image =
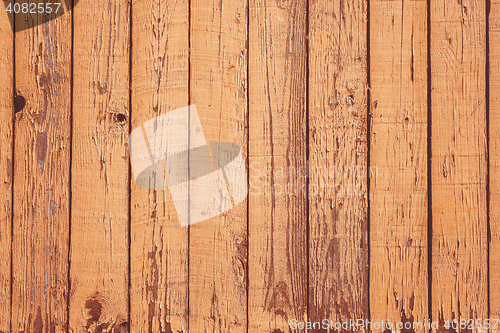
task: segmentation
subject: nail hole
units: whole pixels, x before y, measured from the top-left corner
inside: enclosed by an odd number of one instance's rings
[[[124,114],[115,114],[115,121],[120,123],[124,122],[127,118]]]
[[[354,96],[353,95],[349,95],[347,98],[347,105],[351,106],[355,104],[354,100]]]
[[[123,322],[114,327],[113,333],[127,333],[128,331],[128,322]]]
[[[23,110],[26,104],[26,100],[23,96],[19,95],[16,94],[14,98],[14,103],[15,113],[16,113]]]

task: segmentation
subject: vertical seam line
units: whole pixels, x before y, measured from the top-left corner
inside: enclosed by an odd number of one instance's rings
[[[12,59],[13,63],[12,70],[13,77],[12,82],[12,142],[11,150],[12,148],[11,157],[12,160],[11,165],[11,226],[10,253],[10,314],[9,329],[12,333],[13,303],[13,262],[14,258],[13,254],[14,228],[14,180],[15,174],[14,170],[15,156],[15,119],[16,115],[15,108],[16,84],[16,62],[15,23],[15,14],[10,14],[13,15],[12,38],[12,48],[13,46]]]
[[[490,177],[490,105],[490,67],[489,46],[490,42],[489,35],[489,18],[491,6],[491,0],[486,0],[486,52],[485,81],[486,115],[486,144],[487,166],[486,193],[487,224],[487,265],[488,269],[487,280],[487,314],[489,319],[490,317],[490,277],[490,249],[491,235],[490,212],[490,200],[491,196]]]
[[[70,331],[70,304],[71,284],[71,248],[72,210],[72,177],[73,155],[73,113],[74,81],[74,37],[75,33],[74,20],[74,10],[71,10],[71,62],[70,87],[70,143],[69,145],[70,149],[69,177],[69,192],[68,196],[69,200],[68,209],[68,253],[67,284],[68,292],[66,301],[67,305],[66,322],[67,330]],[[72,8],[74,8],[74,0],[71,3]]]
[[[310,298],[309,291],[310,293],[310,201],[310,174],[309,170],[310,148],[310,123],[309,108],[310,104],[309,97],[309,54],[310,50],[309,41],[309,35],[310,31],[309,27],[310,1],[306,0],[306,62],[305,66],[306,76],[306,123],[306,168],[307,172],[306,183],[307,194],[306,201],[306,263],[306,307],[307,321],[309,321],[310,315],[310,306],[309,302]]]
[[[370,167],[371,159],[371,143],[370,139],[371,129],[371,77],[370,73],[371,69],[370,54],[370,0],[366,0],[367,11],[366,42],[367,47],[366,52],[366,60],[367,72],[366,76],[367,82],[367,118],[366,123],[367,135],[366,133],[367,149],[366,157],[367,171],[366,179],[367,185],[367,197],[366,224],[367,261],[366,270],[366,288],[367,292],[366,311],[366,315],[371,322],[370,291],[370,279],[371,257],[370,236],[371,230],[370,226],[371,222],[371,202],[370,200],[371,188],[370,184],[371,180],[371,171]]]
[[[427,187],[428,185],[427,194],[428,215],[427,228],[427,242],[428,290],[428,318],[431,323],[432,321],[432,167],[431,163],[432,159],[432,105],[431,107],[432,96],[431,92],[432,88],[431,53],[431,0],[427,0]]]
[[[128,236],[128,282],[128,289],[127,291],[128,295],[127,312],[128,332],[131,332],[131,278],[131,248],[132,244],[131,237],[132,229],[131,202],[132,196],[131,189],[132,177],[130,159],[130,145],[129,148],[129,163],[127,164],[128,170]],[[133,1],[130,0],[129,25],[129,75],[128,79],[129,89],[128,99],[129,109],[129,126],[128,131],[130,136],[132,129],[132,71],[133,61],[132,63],[133,55]]]

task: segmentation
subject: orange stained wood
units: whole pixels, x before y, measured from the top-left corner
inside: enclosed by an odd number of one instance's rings
[[[130,332],[188,332],[188,229],[180,226],[170,192],[163,190],[141,188],[131,179],[131,199],[130,290]],[[172,110],[188,105],[189,57],[189,0],[167,0],[159,1],[137,0],[132,2],[132,25],[131,130],[136,128],[148,120]]]
[[[128,212],[129,186],[128,182],[129,84],[130,5],[127,0],[99,1],[81,1],[73,11],[74,24],[73,79],[73,112],[71,184],[72,188],[71,217],[69,328],[74,332],[111,332],[124,333],[128,331],[128,288],[129,284],[128,267],[128,251],[129,229]]]
[[[246,159],[248,136],[247,78],[247,2],[243,0],[192,0],[190,4],[190,104],[196,105],[206,142],[232,142],[238,145]],[[247,203],[245,199],[230,210],[206,221],[189,226],[189,332],[247,332]],[[208,195],[212,189],[189,184],[190,205],[194,204],[197,197]],[[196,174],[196,166],[192,165],[191,173]],[[212,165],[218,164],[215,160],[212,151]]]
[[[307,143],[306,101],[307,87],[306,83],[307,63],[306,52],[307,12],[306,1],[279,1],[251,0],[249,12],[249,136],[249,250],[248,321],[248,332],[288,332],[290,319],[305,320],[307,315]]]
[[[0,314],[0,332],[7,332],[10,330],[11,312],[11,253],[12,245],[11,230],[12,204],[13,146],[13,131],[14,103],[13,94],[14,90],[13,43],[13,33],[8,20],[0,20],[0,41],[1,39],[0,50],[4,61],[0,62]],[[19,109],[24,102],[24,98],[18,98]]]
[[[309,313],[310,321],[321,321],[326,318],[336,322],[348,321],[352,318],[365,319],[369,318],[368,303],[368,209],[367,172],[368,168],[367,123],[368,78],[367,63],[367,3],[362,1],[328,2],[311,0],[309,7],[309,186]],[[311,332],[323,332],[317,328]]]
[[[25,98],[26,106],[15,115],[14,131],[13,188],[13,209],[11,325],[11,332],[37,332],[61,331],[67,328],[67,309],[69,290],[68,283],[70,216],[71,111],[72,99],[71,94],[72,16],[64,15],[45,24],[15,33],[15,69],[14,80],[16,94]],[[16,29],[21,30],[27,21],[15,20]]]
[[[414,322],[427,323],[429,318],[428,309],[428,205],[428,147],[428,127],[427,118],[428,108],[427,57],[427,3],[423,1],[376,1],[371,2],[370,13],[373,18],[370,22],[370,84],[371,88],[370,165],[372,172],[370,179],[370,303],[372,321],[411,324],[412,330]],[[427,327],[414,327],[414,332],[428,332]]]
[[[334,323],[360,319],[397,324],[439,322],[439,332],[487,332],[468,319],[500,319],[499,293],[500,230],[497,211],[500,185],[499,152],[500,1],[400,0],[216,0],[73,0],[74,9],[68,12],[70,1],[63,1],[65,14],[41,24],[44,15],[15,14],[25,0],[6,0],[0,7],[0,325],[0,333],[175,333],[235,333],[348,332],[351,327],[336,329]],[[196,106],[206,143],[229,142],[239,146],[246,167],[249,195],[239,203],[234,200],[236,187],[225,189],[232,194],[231,210],[186,227],[173,189],[136,184],[129,151],[130,132],[153,118],[190,105]],[[209,200],[215,186],[193,181],[204,170],[193,163],[188,168],[188,214],[198,198]],[[394,333],[427,333],[427,325],[409,329],[393,328]],[[210,149],[212,169],[225,158]],[[162,174],[149,174],[149,184],[168,174],[165,161]],[[467,323],[466,328],[443,327],[454,319]],[[359,327],[359,331],[389,332],[381,328]],[[12,32],[9,20],[13,15],[17,32]],[[171,169],[185,168],[180,162]],[[489,331],[500,331],[499,323]]]
[[[500,1],[491,1],[489,9],[489,24],[488,28],[489,40],[489,82],[489,116],[488,120],[489,136],[488,146],[489,150],[489,218],[490,232],[489,247],[489,265],[488,269],[489,275],[489,318],[500,318],[500,209],[500,134],[498,130],[500,127]],[[500,332],[500,328],[497,324],[497,327],[492,328],[489,332]]]
[[[443,325],[449,320],[488,319],[488,270],[487,171],[486,62],[486,3],[481,1],[465,0],[459,2],[431,1],[430,15],[431,109],[430,113],[431,129],[431,189],[432,261],[431,294],[432,318]]]

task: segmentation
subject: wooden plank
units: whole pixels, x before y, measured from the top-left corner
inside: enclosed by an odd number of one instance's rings
[[[370,2],[370,50],[371,108],[370,159],[372,174],[370,181],[370,244],[371,248],[370,267],[370,300],[371,318],[373,322],[390,322],[395,326],[400,322],[416,332],[425,332],[428,328],[415,326],[413,322],[428,323],[427,227],[428,221],[427,190],[428,186],[427,167],[427,7],[426,1],[390,1],[376,0]],[[381,328],[375,331],[385,331]]]
[[[169,190],[151,189],[140,188],[132,179],[131,190],[131,303],[131,332],[188,332],[188,228],[182,228],[177,218],[174,204]],[[132,130],[138,127],[148,120],[165,113],[188,105],[189,21],[189,0],[135,0],[132,4],[132,120]]]
[[[274,0],[270,1],[251,0],[249,15],[249,98],[250,104],[249,129],[250,133],[249,150],[249,175],[250,179],[249,202],[249,332],[290,332],[289,321],[294,319],[302,321],[307,318],[307,210],[306,81],[307,53],[306,38],[306,2],[297,0],[287,1]]]
[[[70,158],[71,138],[71,60],[72,46],[71,42],[72,24],[71,15],[64,15],[56,19],[28,30],[20,31],[28,21],[16,20],[15,53],[16,70],[15,74],[16,94],[25,98],[26,104],[22,111],[16,114],[15,120],[13,233],[12,258],[13,262],[12,311],[12,332],[58,332],[67,330],[68,262]]]
[[[489,302],[490,306],[489,319],[500,319],[500,134],[497,129],[500,128],[500,21],[500,1],[496,0],[490,1],[489,24],[489,121],[489,189],[490,193],[489,204],[490,231],[489,254]],[[492,326],[490,332],[500,332],[500,323],[496,327]]]
[[[488,263],[486,186],[487,182],[486,121],[485,79],[486,57],[486,10],[484,1],[464,0],[459,2],[441,1],[431,1],[430,20],[431,92],[431,175],[432,197],[432,320],[440,323],[442,328],[446,321],[488,318]]]
[[[11,268],[12,216],[12,179],[13,127],[14,107],[13,102],[14,82],[13,78],[14,70],[13,65],[14,55],[13,32],[7,16],[3,15],[0,21],[0,39],[2,42],[0,45],[0,54],[2,54],[2,62],[0,62],[0,178],[0,290],[0,332],[4,333],[10,332],[11,312]],[[5,5],[12,4],[12,0],[4,3]],[[19,97],[19,104],[22,105],[22,99]]]
[[[309,163],[310,169],[309,224],[310,239],[309,248],[309,321],[322,323],[314,326],[312,332],[327,332],[322,320],[327,319],[337,322],[368,318],[368,303],[367,188],[367,26],[367,5],[364,0],[336,2],[311,1],[309,12]]]
[[[247,6],[244,0],[233,1],[193,0],[191,4],[191,52],[190,103],[196,105],[202,128],[207,142],[231,142],[238,145],[246,161],[247,141],[247,52],[246,48],[247,32]],[[245,332],[247,324],[247,201],[244,200],[230,210],[218,216],[190,226],[189,249],[189,317],[189,332]],[[204,195],[204,188],[196,188],[190,183],[190,205],[196,204],[197,198]],[[207,189],[206,195],[210,195],[213,189]],[[217,162],[212,151],[213,165]]]
[[[73,332],[97,332],[101,331],[128,332],[128,180],[129,160],[128,156],[129,110],[129,35],[130,9],[128,0],[99,0],[95,1],[82,1],[74,10],[74,61],[72,167],[71,256],[70,278],[71,292],[69,307],[69,325]]]

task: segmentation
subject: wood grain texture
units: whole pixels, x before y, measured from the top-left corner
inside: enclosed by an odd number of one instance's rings
[[[74,58],[72,164],[71,258],[70,282],[69,325],[73,332],[128,332],[128,199],[129,191],[128,180],[129,160],[128,156],[129,110],[129,49],[130,9],[128,0],[99,0],[95,1],[82,1],[74,10]]]
[[[243,0],[191,0],[191,51],[190,104],[195,104],[207,142],[231,142],[238,145],[246,161],[248,135],[247,112],[247,2]],[[244,200],[230,210],[216,217],[190,226],[189,249],[189,332],[246,332],[247,322],[247,201]],[[190,203],[193,204],[197,197],[210,194],[211,189],[197,189],[190,185]]]
[[[340,322],[368,318],[368,305],[367,186],[367,30],[367,3],[361,0],[335,2],[309,1],[309,167],[310,173],[309,210],[309,320],[315,322],[327,319]],[[327,332],[325,328],[316,327],[310,332]]]
[[[142,189],[131,179],[131,289],[130,294],[131,310],[131,332],[188,332],[188,228],[182,228],[178,220],[172,198],[169,190]],[[132,113],[132,129],[157,116],[188,105],[189,15],[189,0],[134,0],[132,4]]]
[[[370,269],[370,300],[371,318],[373,322],[410,323],[414,332],[426,332],[426,328],[413,326],[414,322],[428,323],[428,295],[427,228],[428,221],[427,194],[428,183],[427,168],[427,6],[426,1],[391,1],[375,0],[370,2],[370,65],[371,109],[370,160],[372,171],[370,194],[370,244],[371,248]]]
[[[18,33],[12,33],[7,14],[0,13],[0,328],[0,333],[189,333],[218,332],[273,333],[349,331],[344,329],[290,329],[290,321],[348,321],[362,318],[377,322],[439,322],[439,333],[486,333],[486,329],[446,329],[445,322],[500,317],[500,114],[500,0],[337,0],[80,0],[74,11],[41,25],[16,18]],[[247,164],[249,197],[220,215],[182,228],[174,189],[144,189],[130,176],[129,132],[147,121],[191,104],[196,106],[206,141],[237,143]],[[213,186],[198,186],[189,181],[187,220],[192,220],[191,205],[213,196]],[[394,333],[424,333],[428,328],[393,329]],[[196,181],[197,166],[191,163],[186,174]],[[219,164],[210,150],[212,172]],[[489,39],[489,74],[487,70],[487,35]],[[500,324],[489,331],[500,332]]]
[[[11,312],[11,274],[12,216],[12,188],[13,172],[12,168],[13,138],[13,127],[14,107],[13,100],[14,83],[13,76],[14,70],[13,65],[14,61],[13,46],[13,33],[6,14],[0,20],[0,53],[3,61],[0,62],[0,332],[5,333],[10,332]]]
[[[486,82],[485,78],[486,58],[486,14],[484,1],[463,0],[459,2],[441,1],[431,1],[430,15],[431,97],[431,125],[432,241],[432,319],[443,324],[448,320],[488,318],[487,214],[486,195],[487,170],[486,133]]]
[[[490,229],[489,256],[489,301],[490,307],[489,318],[494,319],[500,319],[500,134],[498,129],[500,128],[500,1],[496,0],[490,1],[489,24],[489,104],[489,182],[490,199],[489,206]],[[498,324],[494,329],[490,329],[490,332],[500,332],[500,327]]]
[[[26,98],[26,105],[15,117],[13,236],[12,252],[13,264],[12,309],[12,332],[59,332],[67,330],[68,262],[69,212],[71,126],[71,25],[72,19],[70,15],[64,15],[56,19],[31,29],[19,32],[15,34],[16,94]],[[16,20],[17,31],[28,22]]]
[[[250,136],[249,147],[249,254],[249,332],[290,332],[288,321],[293,319],[304,320],[307,315],[307,215],[306,77],[306,30],[306,1],[250,0],[249,20],[249,100],[250,104],[249,127]]]

